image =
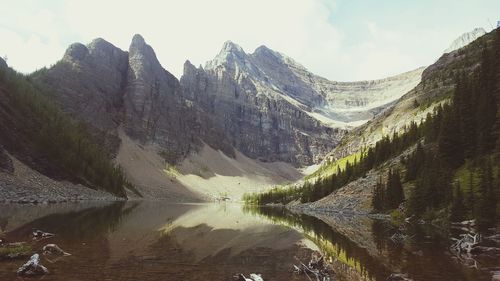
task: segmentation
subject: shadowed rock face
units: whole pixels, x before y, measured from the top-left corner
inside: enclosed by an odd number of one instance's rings
[[[208,70],[197,69],[187,61],[184,68],[185,72],[181,80],[186,98],[191,100],[194,104],[212,115],[216,123],[222,126],[232,145],[247,156],[265,161],[282,161],[300,165],[307,165],[320,160],[322,156],[334,147],[343,134],[343,130],[326,126],[319,121],[306,114],[300,106],[263,88],[259,81],[254,78],[261,74],[257,72],[250,76],[251,69],[244,73],[238,64],[232,64],[230,60],[227,65]]]
[[[123,51],[102,39],[96,39],[87,46],[77,43],[70,45],[62,60],[38,77],[56,93],[55,98],[62,108],[77,118],[84,121],[92,128],[95,135],[101,138],[114,155],[119,147],[118,128],[123,127],[127,134],[141,143],[153,143],[158,145],[158,149],[170,163],[174,163],[186,156],[188,152],[199,148],[203,142],[232,156],[234,151],[222,132],[204,112],[190,106],[182,96],[179,81],[160,65],[153,50],[140,35],[135,35],[128,52]]]
[[[172,111],[178,111],[182,106],[179,83],[177,79],[160,65],[152,48],[146,44],[143,38],[139,35],[135,35],[129,49],[129,69],[127,75],[127,84],[125,98],[127,133],[132,136],[143,140],[154,138],[159,126],[162,126],[159,122],[167,116]]]
[[[125,97],[125,130],[130,136],[143,142],[151,142],[159,144],[166,158],[171,162],[175,162],[185,157],[189,151],[198,149],[203,142],[223,151],[228,155],[233,156],[234,152],[231,146],[218,126],[212,122],[211,118],[201,111],[187,103],[183,96],[179,81],[161,66],[153,50],[140,35],[134,35],[129,51],[129,66],[127,78]]]
[[[122,103],[123,89],[128,66],[128,54],[102,39],[96,39],[87,46],[77,43],[71,45],[67,50],[62,60],[58,62],[55,66],[48,70],[44,80],[51,88],[57,91],[57,99],[64,109],[95,127],[105,130],[113,129],[121,122],[120,110]]]
[[[0,69],[6,69],[8,67],[7,64],[4,59],[0,57]]]

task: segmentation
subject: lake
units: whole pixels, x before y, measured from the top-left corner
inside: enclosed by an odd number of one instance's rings
[[[8,204],[0,205],[0,228],[10,242],[21,241],[31,241],[31,230],[37,229],[56,234],[54,237],[32,243],[33,249],[38,252],[46,243],[55,243],[72,255],[55,259],[42,257],[42,262],[51,272],[42,280],[232,280],[232,276],[238,273],[260,273],[265,280],[310,280],[304,276],[292,273],[292,266],[300,261],[307,262],[314,251],[321,252],[331,263],[336,273],[334,280],[385,280],[391,273],[398,272],[408,273],[414,280],[490,280],[489,270],[500,267],[500,262],[493,258],[485,257],[473,261],[456,257],[448,251],[449,236],[457,233],[443,233],[429,226],[409,226],[403,231],[408,235],[404,241],[393,241],[392,235],[400,230],[383,221],[370,219],[365,217],[319,215],[315,216],[297,215],[280,208],[251,208],[232,203],[210,204],[173,204],[161,202],[133,201],[116,203],[95,202],[40,205],[26,205]],[[17,280],[15,272],[28,258],[0,262],[0,280]]]

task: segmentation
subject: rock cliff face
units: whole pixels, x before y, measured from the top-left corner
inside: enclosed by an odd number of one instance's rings
[[[187,61],[185,65],[185,71],[181,81],[186,98],[191,100],[195,106],[199,107],[214,117],[216,123],[222,126],[226,134],[235,148],[251,158],[257,158],[264,161],[283,161],[300,165],[307,165],[319,160],[322,155],[334,147],[343,134],[343,130],[331,128],[305,113],[304,105],[274,89],[267,79],[269,79],[253,62],[252,58],[245,53],[240,47],[228,41],[217,58],[207,64],[206,70],[201,68],[197,69]]]
[[[77,117],[98,128],[108,130],[116,127],[121,122],[120,109],[123,101],[122,99],[128,65],[128,54],[102,39],[96,39],[87,46],[79,43],[73,44],[68,48],[61,61],[47,71],[44,81],[57,92],[57,100],[65,110],[73,114]]]
[[[187,61],[180,81],[161,66],[152,47],[139,35],[134,35],[128,52],[123,51],[102,39],[96,39],[86,46],[78,43],[71,45],[61,61],[46,71],[34,75],[49,86],[55,94],[55,98],[64,110],[89,124],[97,136],[103,139],[111,152],[116,153],[119,143],[118,131],[122,128],[127,135],[141,143],[157,145],[159,153],[171,163],[177,163],[193,151],[199,150],[204,143],[231,156],[235,155],[235,149],[252,158],[268,162],[283,161],[299,166],[318,163],[325,154],[334,148],[350,126],[365,122],[404,94],[420,81],[421,69],[394,77],[375,81],[349,82],[333,82],[313,74],[289,57],[263,46],[248,54],[239,46],[229,41],[225,43],[219,54],[203,68],[197,68]]]
[[[221,124],[234,147],[251,157],[267,161],[285,161],[300,165],[306,165],[318,162],[331,148],[336,146],[346,131],[346,127],[362,123],[371,118],[414,87],[420,80],[422,68],[398,76],[376,81],[348,82],[333,82],[313,74],[289,57],[263,46],[256,49],[254,53],[248,54],[239,46],[229,40],[223,46],[219,54],[203,68],[195,68],[188,60],[185,64],[181,84],[185,97],[194,104],[214,116],[217,124]]]
[[[0,69],[6,69],[8,67],[7,64],[4,59],[0,57]]]
[[[380,80],[349,82],[338,82],[329,80],[311,73],[304,67],[290,58],[278,52],[272,50],[262,45],[251,55],[258,68],[262,70],[272,84],[286,95],[308,106],[311,110],[309,114],[319,120],[331,126],[338,127],[344,125],[356,126],[367,121],[383,109],[388,107],[396,100],[416,86],[420,81],[423,68]]]
[[[469,32],[463,34],[452,42],[450,46],[443,52],[445,53],[450,53],[466,46],[480,37],[486,34],[486,31],[482,28],[475,28],[475,29]]]
[[[204,113],[186,103],[181,93],[179,81],[160,65],[153,50],[140,35],[135,35],[128,52],[123,51],[102,39],[96,39],[87,46],[77,43],[71,45],[66,52],[63,59],[45,73],[40,74],[40,79],[55,92],[55,99],[65,111],[89,124],[96,136],[101,137],[112,153],[116,153],[119,145],[118,128],[122,127],[128,135],[140,142],[158,144],[160,153],[171,163],[179,162],[190,150],[196,150],[203,142],[223,151],[228,155],[233,155],[234,151],[222,132]]]

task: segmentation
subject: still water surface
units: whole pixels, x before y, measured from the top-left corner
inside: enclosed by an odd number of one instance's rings
[[[389,238],[396,230],[388,224],[363,217],[338,217],[294,215],[281,209],[271,208],[249,209],[237,204],[169,204],[161,202],[129,202],[125,203],[83,203],[43,205],[0,205],[0,228],[10,241],[29,241],[32,228],[57,234],[52,238],[34,243],[34,250],[38,250],[48,243],[54,243],[73,255],[56,260],[41,259],[43,263],[52,272],[42,280],[232,280],[233,275],[239,273],[261,273],[265,280],[308,280],[307,277],[294,275],[291,271],[292,264],[297,264],[297,258],[306,262],[313,251],[319,251],[328,257],[337,273],[335,280],[368,280],[381,281],[394,272],[406,272],[415,280],[468,280],[490,280],[489,269],[500,266],[498,260],[486,258],[476,262],[479,269],[467,267],[447,251],[449,243],[448,234],[420,226],[406,231],[412,238],[402,243],[395,243]],[[18,280],[14,272],[25,260],[0,261],[0,280]]]

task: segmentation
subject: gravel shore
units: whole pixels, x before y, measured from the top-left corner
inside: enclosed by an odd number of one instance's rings
[[[33,170],[16,159],[11,157],[14,170],[12,172],[0,171],[0,202],[23,203],[50,203],[74,201],[121,201],[126,200],[103,191],[94,190],[79,184],[75,184],[68,182],[54,180],[43,175]]]

